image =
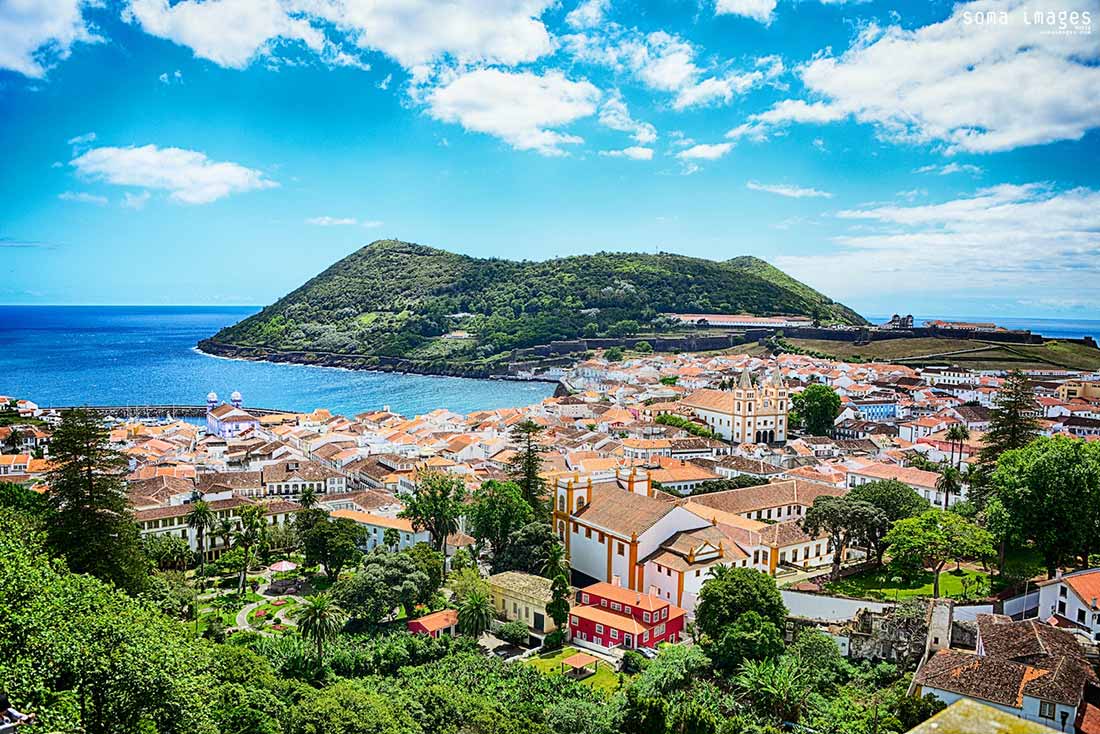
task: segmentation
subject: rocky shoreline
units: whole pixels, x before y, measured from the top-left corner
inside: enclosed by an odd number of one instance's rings
[[[195,347],[202,353],[222,358],[328,367],[352,370],[470,378],[477,379],[495,379],[528,382],[545,382],[559,385],[559,392],[562,387],[559,380],[520,377],[481,366],[434,362],[428,363],[378,355],[350,354],[303,350],[299,351],[281,350],[268,347],[253,347],[227,344],[204,338]]]

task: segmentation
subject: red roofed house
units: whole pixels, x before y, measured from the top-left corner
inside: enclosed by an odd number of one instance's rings
[[[414,619],[408,620],[407,625],[408,631],[415,634],[426,634],[436,639],[441,633],[453,636],[457,632],[458,616],[457,610],[451,609],[445,609]]]
[[[578,646],[605,649],[620,647],[625,649],[652,648],[662,642],[675,642],[681,639],[686,617],[685,610],[654,595],[637,592],[601,581],[577,592],[577,604],[570,610],[569,629],[571,641]]]

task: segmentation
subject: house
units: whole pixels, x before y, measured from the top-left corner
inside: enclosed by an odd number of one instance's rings
[[[899,481],[911,487],[934,507],[943,507],[943,493],[936,488],[940,475],[936,472],[923,470],[912,467],[903,467],[898,465],[873,462],[849,470],[847,487],[851,488],[874,481],[889,480]],[[965,484],[961,495],[950,495],[949,504],[954,504],[966,497]]]
[[[187,517],[193,507],[190,502],[135,510],[134,519],[142,537],[152,535],[175,535],[187,540],[192,551],[198,552],[198,529],[188,526]],[[224,496],[223,498],[206,500],[216,520],[237,518],[245,506],[259,504],[263,507],[265,520],[268,524],[283,526],[291,523],[296,513],[302,509],[300,505],[285,500],[256,501],[238,496]],[[204,535],[204,544],[207,556],[212,558],[218,556],[228,548],[223,537],[208,530]]]
[[[1060,571],[1056,578],[1039,583],[1039,614],[1057,621],[1057,626],[1081,630],[1092,640],[1100,641],[1100,568],[1095,568],[1062,575]]]
[[[404,518],[386,516],[379,514],[352,509],[338,509],[330,512],[330,517],[337,519],[346,519],[357,523],[366,530],[363,550],[370,551],[380,546],[384,548],[386,531],[390,529],[396,531],[398,540],[395,550],[402,551],[418,543],[431,543],[431,534],[426,530],[415,530],[410,521]],[[445,556],[448,563],[457,550],[471,547],[475,541],[472,537],[461,532],[448,535],[445,545]]]
[[[543,577],[516,571],[505,571],[489,577],[488,582],[493,606],[498,615],[509,621],[522,621],[535,633],[541,635],[552,632],[557,628],[546,609],[552,600],[551,588],[552,581]]]
[[[663,642],[676,642],[682,638],[686,615],[685,610],[657,597],[602,582],[584,588],[577,592],[576,605],[571,609],[569,621],[569,635],[573,644],[598,650],[652,648]]]
[[[658,457],[647,469],[651,481],[658,482],[662,489],[680,494],[687,494],[704,482],[720,479],[719,475],[696,463],[670,457]]]
[[[457,609],[446,609],[407,621],[407,628],[410,633],[417,634],[425,634],[436,639],[441,634],[453,636],[457,633],[458,617]]]
[[[277,496],[298,498],[304,489],[312,489],[317,496],[347,492],[347,480],[345,476],[330,468],[315,462],[296,459],[288,459],[262,468],[261,473],[264,496]]]
[[[1087,708],[1086,693],[1099,682],[1073,634],[1033,619],[1015,621],[1004,615],[978,614],[977,619],[977,643],[974,652],[952,649],[940,649],[925,660],[914,678],[916,695],[930,694],[949,704],[961,699],[970,699],[1024,719],[1064,731],[1077,722],[1079,712]]]

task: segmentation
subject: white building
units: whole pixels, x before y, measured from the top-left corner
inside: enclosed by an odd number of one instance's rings
[[[787,415],[790,407],[789,392],[777,371],[763,380],[761,385],[753,385],[748,372],[743,370],[736,388],[726,391],[709,389],[699,390],[683,399],[682,404],[690,409],[706,423],[709,428],[724,439],[737,443],[772,443],[785,441],[787,436]]]
[[[1100,567],[1071,573],[1063,576],[1060,571],[1057,578],[1040,583],[1039,615],[1044,618],[1053,617],[1057,618],[1059,625],[1080,630],[1085,633],[1093,640],[1100,641],[1100,574]]]

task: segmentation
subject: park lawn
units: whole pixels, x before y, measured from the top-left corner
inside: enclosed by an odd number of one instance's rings
[[[831,582],[826,585],[826,591],[846,596],[883,601],[892,601],[915,597],[931,597],[933,593],[933,573],[925,572],[912,582],[894,581],[895,577],[887,567],[868,571]],[[972,598],[983,598],[990,593],[988,584],[989,574],[984,572],[964,568],[957,573],[953,567],[940,573],[940,596],[961,599],[963,595],[963,578],[970,578],[975,583],[970,592]],[[993,578],[992,583],[994,593],[999,590],[999,579]]]
[[[248,622],[250,626],[254,624],[260,618],[257,613],[262,611],[266,614],[261,618],[270,623],[273,619],[277,617],[281,619],[281,623],[285,625],[296,626],[294,620],[294,612],[299,605],[293,600],[288,599],[285,605],[276,605],[273,603],[266,603],[249,612],[248,617]]]
[[[561,674],[561,661],[570,656],[581,651],[576,648],[567,646],[561,650],[555,652],[537,656],[526,661],[525,664],[529,664],[541,672],[550,675]],[[618,675],[613,669],[611,665],[601,660],[598,664],[597,672],[579,682],[590,686],[597,690],[609,695],[618,689]]]

